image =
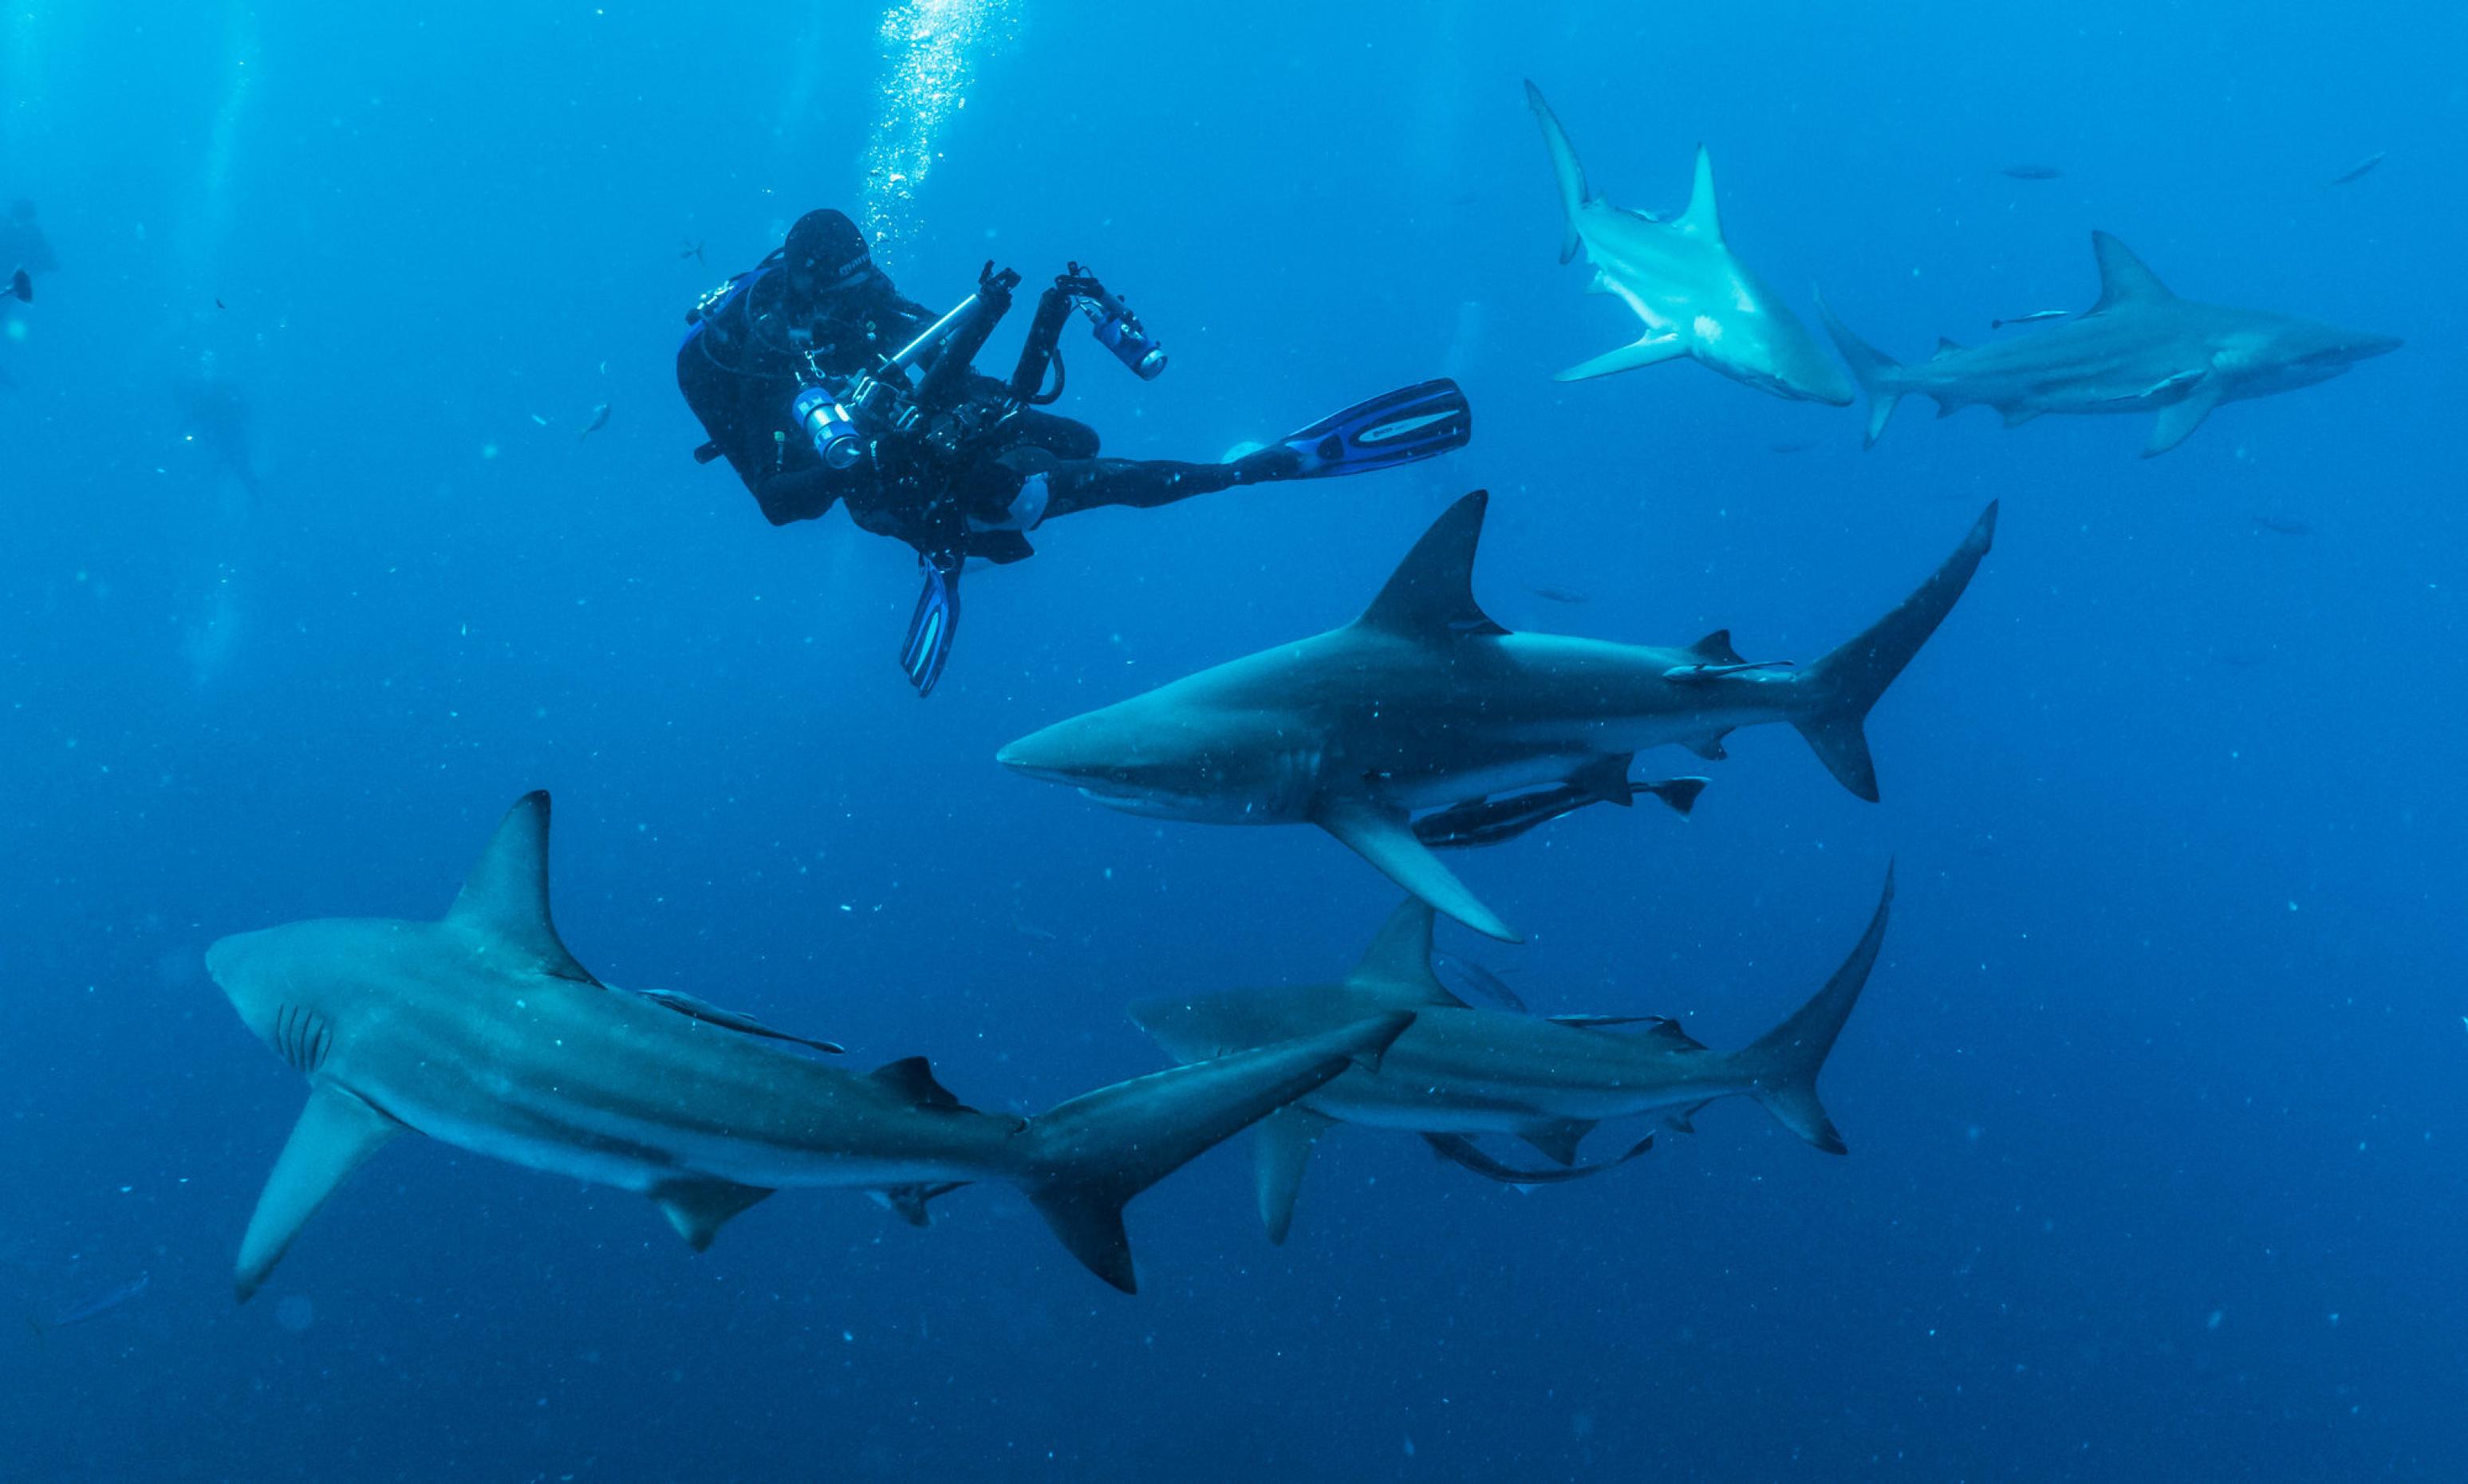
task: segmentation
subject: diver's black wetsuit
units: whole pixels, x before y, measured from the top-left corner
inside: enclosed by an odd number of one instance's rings
[[[1266,467],[1100,458],[1097,432],[1081,422],[1020,407],[951,467],[906,440],[881,440],[873,458],[842,470],[826,466],[791,410],[809,352],[827,375],[843,377],[871,368],[934,322],[935,313],[903,296],[864,256],[861,238],[849,263],[824,263],[820,272],[798,272],[801,224],[787,248],[700,308],[676,361],[680,390],[712,437],[702,457],[725,456],[774,524],[815,518],[843,502],[857,526],[901,539],[926,555],[1013,561],[1032,554],[1012,506],[1029,478],[1044,475],[1046,499],[1024,524],[1103,505],[1155,507],[1272,474]],[[1003,400],[1003,383],[971,373],[967,386],[991,407]]]

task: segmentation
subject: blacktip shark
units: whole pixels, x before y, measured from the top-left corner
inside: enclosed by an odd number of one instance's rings
[[[1539,89],[1529,80],[1525,95],[1542,126],[1565,209],[1564,264],[1583,252],[1596,271],[1588,291],[1618,297],[1644,325],[1640,338],[1557,374],[1560,381],[1588,378],[1686,357],[1759,390],[1783,398],[1849,405],[1856,389],[1811,331],[1730,249],[1723,235],[1708,152],[1699,146],[1691,196],[1684,212],[1666,221],[1593,195],[1572,144]]]
[[[1262,1122],[1252,1135],[1257,1200],[1271,1242],[1284,1242],[1308,1159],[1316,1141],[1336,1123],[1413,1131],[1460,1163],[1466,1135],[1509,1134],[1521,1137],[1562,1167],[1574,1164],[1581,1141],[1602,1121],[1664,1111],[1682,1130],[1699,1107],[1727,1096],[1752,1096],[1790,1130],[1827,1153],[1847,1150],[1817,1094],[1817,1078],[1869,977],[1886,926],[1893,891],[1891,872],[1863,936],[1826,985],[1783,1022],[1742,1050],[1711,1052],[1668,1018],[1612,1016],[1546,1017],[1468,1005],[1442,986],[1431,970],[1433,915],[1428,903],[1409,898],[1390,919],[1344,982],[1141,999],[1130,1008],[1132,1019],[1180,1062],[1191,1062],[1315,1034],[1383,1012],[1415,1016],[1372,1070],[1349,1069]],[[1536,1176],[1485,1162],[1474,1168],[1512,1183],[1532,1183]]]
[[[1679,649],[1507,631],[1482,611],[1472,591],[1472,572],[1488,497],[1479,490],[1458,500],[1422,536],[1360,619],[1329,632],[1231,661],[1040,730],[999,750],[996,762],[1027,775],[1074,786],[1093,800],[1139,815],[1230,825],[1316,824],[1438,911],[1497,939],[1520,941],[1418,838],[1411,815],[1428,809],[1466,818],[1481,802],[1593,779],[1646,748],[1675,742],[1715,759],[1732,729],[1772,721],[1794,724],[1838,781],[1864,800],[1880,797],[1862,720],[1951,609],[1992,544],[1998,506],[1991,504],[1938,571],[1892,611],[1807,668],[1739,656],[1725,628]]]
[[[622,991],[598,979],[567,951],[551,921],[547,873],[549,797],[537,791],[514,804],[442,921],[312,920],[223,938],[207,950],[207,968],[248,1027],[309,1081],[309,1099],[270,1176],[240,1248],[235,1288],[243,1302],[257,1290],[317,1207],[371,1154],[406,1130],[532,1169],[643,1193],[698,1252],[727,1221],[785,1186],[868,1188],[920,1226],[926,1201],[971,1180],[1000,1179],[1021,1187],[1074,1256],[1116,1289],[1135,1289],[1123,1203],[1197,1154],[1388,1044],[1411,1016],[1391,1011],[1297,1041],[1113,1084],[1025,1119],[971,1109],[938,1084],[924,1057],[894,1062],[870,1075],[841,1071],[784,1043],[798,1039],[681,993]]]
[[[2359,361],[2400,348],[2399,338],[2267,312],[2203,304],[2174,295],[2126,245],[2107,232],[2093,232],[2092,243],[2101,282],[2099,299],[2084,315],[2041,331],[1968,348],[1943,338],[1930,360],[1907,367],[1862,341],[1819,300],[1822,320],[1871,401],[1862,447],[1873,447],[1902,397],[1918,393],[1937,401],[1940,418],[1974,404],[1996,408],[2010,428],[2045,414],[2157,414],[2141,457],[2152,458],[2177,447],[2223,402],[2264,397],[2328,380]]]

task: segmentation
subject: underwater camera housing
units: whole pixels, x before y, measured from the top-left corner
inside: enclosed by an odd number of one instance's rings
[[[1059,344],[1063,326],[1075,307],[1088,317],[1093,337],[1141,380],[1154,380],[1168,366],[1168,354],[1132,311],[1089,270],[1073,261],[1042,294],[1019,358],[999,400],[965,396],[974,357],[1010,308],[1020,275],[986,263],[977,288],[903,347],[868,371],[838,381],[809,359],[811,374],[793,404],[794,417],[828,468],[844,470],[870,457],[876,442],[887,436],[918,443],[947,456],[955,456],[990,434],[1022,406],[1048,404],[1063,394],[1064,371]],[[935,363],[912,385],[909,373],[931,354]],[[1052,387],[1044,386],[1049,364],[1055,373]]]

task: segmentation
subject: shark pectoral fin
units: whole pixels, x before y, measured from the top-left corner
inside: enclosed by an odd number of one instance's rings
[[[1432,968],[1433,906],[1417,895],[1406,899],[1390,916],[1347,978],[1348,987],[1387,992],[1408,1003],[1464,1008],[1465,1002],[1441,985]]]
[[[236,1270],[236,1293],[245,1303],[261,1286],[308,1220],[351,1173],[404,1127],[353,1094],[326,1083],[313,1085],[307,1104],[272,1171],[242,1239]]]
[[[1568,1119],[1541,1121],[1518,1130],[1519,1135],[1539,1152],[1562,1166],[1573,1165],[1577,1161],[1581,1141],[1597,1126],[1596,1121]]]
[[[1520,942],[1524,940],[1473,895],[1413,833],[1405,812],[1355,798],[1324,801],[1314,814],[1314,821],[1405,890],[1469,927],[1504,942]]]
[[[2200,384],[2186,397],[2160,411],[2141,454],[2143,458],[2156,457],[2171,450],[2190,436],[2223,400],[2214,381]]]
[[[1562,382],[1591,378],[1658,364],[1671,359],[1685,357],[1690,353],[1685,338],[1674,332],[1658,335],[1652,335],[1614,349],[1555,374],[1553,379]]]
[[[445,922],[530,961],[539,973],[597,985],[597,979],[572,956],[558,935],[551,917],[547,854],[550,820],[550,795],[544,790],[536,790],[520,798],[507,812],[446,915]]]
[[[1314,1143],[1336,1121],[1296,1104],[1273,1112],[1255,1127],[1253,1137],[1255,1185],[1259,1211],[1271,1244],[1283,1244],[1290,1230],[1295,1200]]]
[[[653,1187],[649,1195],[695,1252],[706,1250],[724,1222],[774,1193],[770,1188],[757,1187],[713,1177],[674,1179]]]

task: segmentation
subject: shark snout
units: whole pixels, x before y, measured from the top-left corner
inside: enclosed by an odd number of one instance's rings
[[[2361,360],[2391,353],[2401,348],[2406,343],[2402,337],[2371,333],[2362,333],[2352,337],[2347,345],[2350,360]]]
[[[1066,723],[1036,732],[1001,747],[995,755],[996,764],[1027,776],[1057,782],[1076,782],[1098,771],[1098,767],[1062,736]]]

